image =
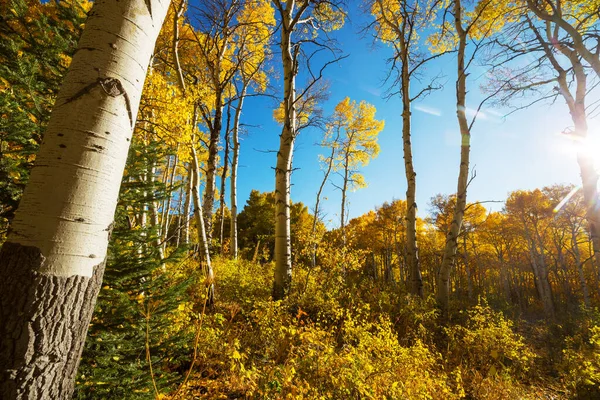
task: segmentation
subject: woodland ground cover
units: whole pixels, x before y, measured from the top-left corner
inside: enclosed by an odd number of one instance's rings
[[[61,309],[62,300],[75,292],[65,283],[64,291],[40,289],[42,301],[18,302],[37,316],[34,323],[20,315],[10,294],[17,274],[9,273],[20,233],[11,229],[39,147],[43,145],[52,108],[71,107],[94,96],[119,103],[117,115],[128,129],[99,132],[104,135],[122,134],[122,162],[129,148],[113,222],[100,227],[104,242],[110,236],[105,273],[95,277],[101,288],[77,374],[74,397],[82,399],[204,398],[307,399],[420,399],[600,398],[600,273],[597,177],[591,157],[581,150],[582,186],[558,185],[509,193],[501,211],[493,212],[467,200],[470,125],[465,127],[466,82],[465,49],[474,44],[473,58],[485,39],[505,40],[496,28],[516,29],[545,64],[544,73],[558,75],[508,91],[551,84],[551,100],[564,95],[577,128],[574,134],[584,145],[586,74],[600,73],[600,62],[584,45],[597,36],[597,2],[569,2],[565,9],[530,3],[480,2],[465,7],[457,0],[428,11],[414,2],[373,1],[370,13],[377,38],[393,48],[402,63],[402,89],[421,61],[422,44],[407,27],[432,25],[440,15],[454,15],[454,27],[443,23],[428,42],[431,58],[458,51],[457,108],[462,135],[460,176],[457,194],[433,196],[427,218],[417,217],[410,150],[410,93],[403,92],[403,140],[408,200],[390,200],[361,216],[347,221],[347,192],[366,185],[360,171],[378,152],[377,136],[384,126],[371,105],[344,97],[328,120],[318,106],[328,90],[314,74],[302,90],[294,86],[301,62],[313,59],[304,45],[322,46],[345,23],[342,3],[327,1],[299,2],[300,7],[284,8],[280,1],[207,1],[198,5],[195,21],[185,19],[187,2],[162,3],[168,21],[160,31],[143,89],[137,121],[131,114],[131,104],[112,76],[95,77],[58,106],[54,102],[85,24],[96,17],[86,1],[1,0],[0,37],[0,241],[5,244],[0,262],[2,313],[0,328],[4,344],[26,335],[36,360],[37,381],[13,386],[14,366],[31,368],[2,346],[0,373],[12,378],[0,383],[0,394],[42,386],[59,355],[55,348],[41,349],[34,334],[48,334],[59,346],[68,341],[53,332],[71,332],[72,342],[83,343],[85,328],[74,332],[67,316],[83,307],[76,301]],[[252,191],[242,211],[238,212],[235,184],[243,99],[267,93],[276,55],[281,55],[282,74],[286,76],[284,99],[272,112],[282,128],[275,192]],[[311,215],[307,206],[290,198],[293,142],[302,128],[322,128],[325,175]],[[88,172],[105,172],[84,163],[107,155],[106,137],[90,130],[66,134],[51,130],[61,152],[86,135],[82,157],[75,151],[70,162],[54,156],[55,169],[75,168],[65,187]],[[326,226],[320,219],[321,188],[331,181],[342,194],[339,228]],[[49,282],[91,282],[88,276],[39,273],[46,257],[40,251],[29,276]],[[73,227],[95,225],[68,213],[43,217]],[[95,186],[109,179],[85,179],[91,194],[117,193],[118,178],[111,187]],[[151,2],[144,2],[136,16],[153,23]],[[76,202],[66,198],[92,217],[96,199]],[[63,396],[70,397],[70,376],[51,378],[64,384]],[[43,226],[28,223],[24,214],[20,226],[35,231]],[[104,43],[99,53],[123,49]],[[289,28],[277,43],[276,26]],[[85,296],[87,305],[90,316],[95,296]],[[39,289],[19,281],[29,295]],[[99,256],[88,252],[83,257],[88,264]],[[37,193],[50,202],[59,194]],[[64,237],[50,235],[52,242],[63,244]],[[9,327],[24,326],[21,337]],[[45,213],[43,203],[29,209]],[[545,26],[548,38],[541,38],[539,28]],[[339,49],[329,48],[341,63]],[[557,61],[572,63],[566,71]],[[81,54],[98,51],[83,46]],[[575,85],[577,99],[568,96]],[[228,179],[231,197],[225,201]],[[69,252],[58,249],[59,259]]]

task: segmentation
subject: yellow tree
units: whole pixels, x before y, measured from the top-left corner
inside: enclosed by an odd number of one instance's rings
[[[258,0],[254,1],[248,1],[238,16],[238,20],[241,26],[237,32],[235,38],[237,50],[238,70],[234,78],[234,82],[236,86],[236,103],[232,132],[232,152],[230,196],[231,219],[230,230],[230,252],[233,258],[237,258],[238,252],[238,238],[237,217],[238,213],[237,198],[237,174],[239,158],[239,148],[240,120],[244,101],[249,90],[253,89],[255,93],[261,93],[266,90],[268,79],[265,70],[265,64],[268,54],[268,47],[272,34],[272,30],[275,24],[274,10],[269,0]]]
[[[416,195],[416,174],[413,163],[411,140],[411,103],[436,88],[434,81],[415,93],[410,88],[412,79],[429,61],[442,55],[445,51],[438,52],[430,56],[425,56],[419,46],[419,32],[428,28],[434,21],[441,2],[428,0],[399,1],[389,0],[371,0],[369,3],[374,20],[373,26],[377,39],[393,49],[393,55],[391,59],[392,70],[397,72],[397,77],[394,81],[394,86],[400,87],[392,93],[399,94],[402,101],[402,134],[404,163],[407,186],[406,197],[409,208],[406,216],[407,234],[407,253],[410,272],[410,293],[423,297],[423,286],[419,260],[416,227],[416,214],[417,210]]]
[[[314,75],[311,68],[307,68],[310,76],[306,89],[297,94],[296,80],[302,55],[308,63],[311,58],[308,48],[316,46],[318,52],[327,47],[333,50],[331,41],[320,42],[317,33],[326,34],[331,31],[341,28],[344,22],[345,15],[341,8],[341,0],[272,0],[279,21],[281,37],[279,44],[281,51],[283,75],[283,123],[275,171],[276,214],[275,227],[275,271],[273,291],[273,298],[277,300],[285,297],[291,288],[292,272],[290,221],[290,200],[292,161],[294,142],[298,133],[298,102],[303,98],[305,93],[321,79],[323,71],[331,62],[326,63],[320,70],[319,75]]]
[[[375,119],[376,110],[374,106],[362,100],[359,104],[347,97],[336,105],[332,119],[329,124],[330,131],[335,133],[331,136],[331,141],[326,145],[334,149],[333,168],[342,178],[342,183],[333,185],[340,190],[342,195],[340,221],[343,242],[345,243],[345,228],[347,217],[347,197],[348,191],[358,189],[366,186],[363,175],[358,171],[379,154],[379,146],[377,142],[378,134],[384,129],[384,122]]]
[[[550,283],[547,253],[547,241],[549,233],[549,221],[552,216],[552,207],[548,199],[541,190],[537,189],[533,191],[516,191],[510,194],[506,202],[506,211],[509,217],[519,226],[526,241],[530,264],[535,278],[537,291],[547,317],[553,317],[555,312],[552,288]]]
[[[587,205],[586,216],[594,250],[596,267],[600,275],[600,201],[597,187],[599,175],[594,164],[594,151],[588,140],[588,111],[590,107],[588,95],[595,85],[590,83],[588,71],[595,73],[596,77],[600,77],[600,62],[595,38],[598,34],[598,1],[582,1],[528,0],[514,3],[511,9],[504,1],[494,5],[494,14],[502,13],[511,16],[507,19],[512,22],[509,26],[508,35],[498,35],[496,50],[490,60],[494,86],[504,85],[502,103],[512,104],[525,95],[535,94],[534,102],[547,99],[552,100],[562,97],[567,105],[573,126],[565,131],[577,144],[577,160],[580,171],[583,194]]]
[[[461,141],[461,148],[459,170],[456,195],[456,202],[451,223],[446,234],[446,242],[444,247],[443,258],[437,276],[437,289],[436,298],[443,313],[447,317],[450,291],[450,272],[455,260],[458,244],[458,238],[461,228],[467,202],[467,192],[469,181],[469,172],[471,131],[477,115],[477,111],[471,122],[467,118],[467,104],[466,106],[468,68],[477,53],[481,48],[483,41],[490,36],[492,32],[502,27],[504,20],[502,15],[496,15],[492,18],[482,18],[489,11],[494,3],[492,0],[482,0],[472,8],[468,9],[463,5],[461,0],[454,0],[449,7],[453,16],[453,25],[445,20],[438,32],[429,38],[433,50],[439,52],[452,48],[456,49],[457,70],[456,93],[456,111]],[[495,92],[479,104],[478,111],[482,107],[484,102],[494,96]],[[472,46],[468,54],[467,46],[470,42]]]
[[[202,2],[195,16],[195,21],[198,28],[192,31],[195,36],[195,47],[198,63],[192,71],[196,82],[203,86],[207,84],[211,91],[211,95],[198,103],[201,118],[209,133],[209,139],[207,144],[208,154],[206,165],[206,184],[203,203],[207,239],[210,245],[212,239],[213,213],[215,198],[219,144],[223,126],[223,110],[227,100],[233,93],[232,81],[237,69],[237,62],[235,58],[236,44],[234,39],[236,31],[242,26],[235,20],[243,8],[243,0],[210,0]]]

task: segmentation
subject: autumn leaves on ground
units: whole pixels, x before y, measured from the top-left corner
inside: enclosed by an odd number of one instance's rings
[[[590,98],[600,74],[597,1],[436,2],[372,0],[360,5],[370,22],[361,28],[391,52],[389,93],[402,99],[402,126],[393,127],[403,145],[404,171],[390,171],[390,184],[407,185],[405,200],[381,199],[378,208],[349,220],[349,195],[367,184],[361,171],[380,151],[377,139],[386,119],[370,103],[341,95],[329,116],[321,108],[327,97],[328,66],[345,59],[334,38],[357,3],[313,0],[204,0],[199,2],[146,0],[60,1],[0,0],[0,241],[0,399],[382,399],[595,399],[600,397],[600,221],[597,166],[586,144]],[[517,99],[565,102],[577,141],[581,184],[512,191],[496,213],[469,199],[471,135],[477,116],[467,119],[466,107],[474,62],[492,65],[485,100],[506,105]],[[433,196],[422,219],[417,214],[418,179],[413,163],[411,108],[422,96],[439,89],[423,68],[440,57],[447,57],[455,75],[456,113],[461,146],[455,194]],[[252,191],[247,199],[238,199],[240,135],[253,133],[244,123],[244,107],[256,96],[274,97],[273,118],[281,125],[279,148],[273,156],[273,192]],[[307,129],[321,132],[322,173],[311,205],[294,201],[293,160],[295,139]],[[328,184],[340,191],[339,220],[327,226],[321,219]]]

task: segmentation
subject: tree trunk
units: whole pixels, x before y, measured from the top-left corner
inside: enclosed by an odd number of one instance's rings
[[[214,275],[212,267],[207,237],[205,228],[205,224],[199,186],[200,178],[199,165],[195,149],[192,147],[193,180],[192,193],[194,204],[199,243],[203,260],[205,263],[205,272],[206,278],[205,282],[207,289],[207,305],[212,306],[214,303]]]
[[[407,258],[410,281],[409,291],[412,294],[423,298],[423,285],[418,252],[417,234],[416,227],[416,214],[417,210],[416,195],[416,173],[414,169],[412,154],[411,137],[410,85],[409,64],[408,50],[404,41],[401,37],[401,53],[402,65],[401,84],[403,109],[402,116],[403,122],[402,129],[403,153],[407,185],[406,198],[407,209],[406,220],[406,242]]]
[[[164,260],[164,254],[162,245],[161,240],[162,235],[161,232],[161,226],[158,211],[158,202],[155,198],[155,193],[153,193],[152,198],[149,205],[150,209],[151,220],[152,226],[155,230],[154,245],[158,251],[160,260]],[[153,161],[149,167],[148,175],[150,182],[154,182],[156,178],[156,169]]]
[[[292,55],[291,30],[290,32],[292,7],[288,5],[287,9],[282,11],[281,42],[282,60],[284,72],[284,113],[285,117],[282,132],[280,136],[280,146],[277,155],[277,160],[275,172],[275,196],[276,204],[275,227],[275,247],[274,251],[275,269],[273,292],[273,300],[280,300],[287,296],[291,287],[292,275],[291,244],[290,209],[291,169],[296,127],[295,61]]]
[[[189,225],[191,209],[191,201],[194,175],[193,169],[191,165],[187,166],[189,167],[187,182],[186,194],[184,206],[183,221],[182,220],[183,225],[182,232],[183,242],[186,246],[190,243],[189,230]]]
[[[460,0],[455,0],[454,7],[455,25],[459,40],[457,58],[457,69],[458,75],[456,87],[457,105],[457,118],[459,123],[461,138],[461,152],[459,173],[456,196],[456,203],[452,221],[448,231],[441,265],[437,277],[437,290],[436,298],[443,314],[447,317],[450,292],[450,272],[455,260],[457,249],[457,242],[466,206],[470,151],[470,131],[465,112],[466,94],[466,86],[465,55],[467,35],[462,26],[462,6]]]
[[[344,164],[344,176],[343,183],[341,191],[342,192],[341,207],[341,212],[340,216],[342,239],[343,247],[346,248],[346,229],[345,231],[346,214],[347,192],[349,180],[349,149],[344,149],[345,153]],[[350,143],[348,146],[350,147]]]
[[[230,196],[231,208],[230,237],[230,242],[231,256],[236,260],[238,256],[238,238],[237,233],[238,229],[237,222],[237,174],[239,159],[239,129],[241,113],[246,92],[246,87],[244,84],[235,113],[233,130],[232,135],[232,156],[231,175],[230,179],[231,185],[231,192]]]
[[[163,255],[166,251],[167,243],[169,239],[169,230],[171,219],[171,215],[172,191],[174,186],[174,182],[177,168],[178,160],[178,156],[176,153],[173,157],[173,164],[171,172],[169,179],[167,190],[168,190],[167,195],[168,195],[165,207],[165,216],[163,221],[162,234],[162,249]],[[179,149],[179,145],[176,146],[176,151],[180,150]]]
[[[572,228],[571,235],[571,240],[575,262],[577,267],[578,275],[582,291],[585,308],[590,308],[590,302],[589,291],[586,280],[583,268],[583,263],[581,259],[581,254],[578,245],[577,230]]]
[[[219,214],[220,218],[219,235],[220,253],[223,254],[224,248],[224,221],[225,201],[226,179],[227,171],[228,173],[230,142],[230,136],[231,106],[229,103],[227,113],[227,120],[225,138],[225,147],[224,154],[223,167],[221,177],[221,182],[219,202]]]
[[[210,135],[208,152],[206,178],[206,186],[203,203],[206,233],[209,249],[212,247],[213,211],[215,198],[218,150],[222,126],[222,114],[223,108],[222,91],[217,91],[215,95],[216,99],[214,118],[210,131]]]
[[[109,237],[130,141],[149,60],[169,3],[155,0],[150,11],[145,2],[138,0],[124,0],[120,2],[102,1],[94,3],[68,73],[59,94],[42,144],[10,233],[0,252],[0,399],[71,399],[75,376],[98,291],[101,285]]]

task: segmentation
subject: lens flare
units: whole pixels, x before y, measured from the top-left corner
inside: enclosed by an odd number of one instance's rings
[[[574,196],[581,187],[581,185],[577,185],[559,202],[553,210],[554,213],[558,213],[565,204]]]

